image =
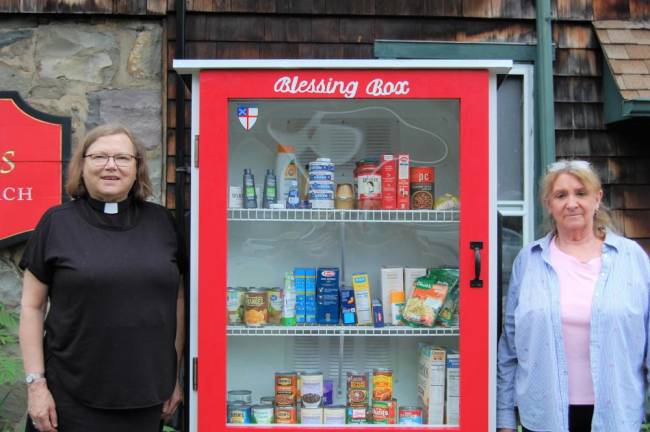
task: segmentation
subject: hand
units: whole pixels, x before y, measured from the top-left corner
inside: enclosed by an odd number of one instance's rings
[[[47,380],[38,380],[28,385],[28,413],[35,428],[41,432],[57,432],[58,422],[54,400],[47,386]]]
[[[176,384],[172,394],[169,399],[164,402],[163,404],[161,417],[165,422],[170,420],[172,416],[183,399],[183,394],[182,389],[179,382],[176,380]]]

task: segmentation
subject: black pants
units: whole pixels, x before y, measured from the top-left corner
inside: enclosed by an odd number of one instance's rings
[[[591,432],[591,426],[594,408],[593,405],[569,405],[569,432]],[[522,425],[522,432],[535,432],[525,428]]]

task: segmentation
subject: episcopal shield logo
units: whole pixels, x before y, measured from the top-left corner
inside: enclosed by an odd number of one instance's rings
[[[244,129],[249,130],[253,127],[257,120],[259,110],[257,106],[244,105],[240,105],[237,109],[237,114],[238,118]]]
[[[70,118],[50,115],[36,110],[28,105],[16,92],[0,92],[0,221],[0,248],[26,240],[30,232],[34,229],[43,213],[49,208],[63,202],[64,166],[69,157],[71,123]]]

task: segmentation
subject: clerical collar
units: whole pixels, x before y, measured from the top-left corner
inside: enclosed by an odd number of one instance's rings
[[[128,208],[131,201],[131,195],[127,196],[127,198],[122,201],[115,203],[110,203],[94,199],[91,196],[87,195],[87,199],[91,207],[96,210],[105,214],[116,214],[124,212]]]

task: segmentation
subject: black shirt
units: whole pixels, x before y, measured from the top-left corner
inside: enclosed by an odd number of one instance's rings
[[[176,303],[182,264],[181,248],[170,211],[159,205],[129,198],[119,204],[119,214],[103,214],[103,203],[89,198],[82,198],[51,208],[44,214],[30,240],[20,263],[21,268],[28,269],[49,288],[50,309],[45,320],[44,354],[47,374],[53,374],[69,393],[85,405],[100,408],[136,408],[156,405],[168,399],[175,385],[176,355],[174,344],[176,328]]]

